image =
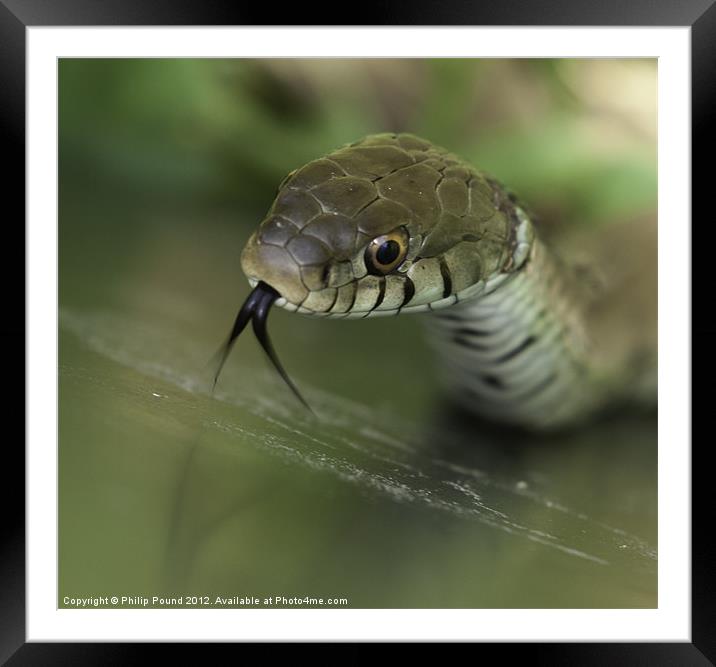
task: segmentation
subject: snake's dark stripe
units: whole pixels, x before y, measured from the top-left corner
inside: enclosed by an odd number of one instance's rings
[[[410,302],[413,297],[415,293],[415,286],[411,278],[405,275],[403,284],[404,288],[404,296],[403,301],[400,307],[401,308],[405,306]]]
[[[473,327],[464,327],[459,329],[455,332],[457,335],[466,336],[474,336],[481,337],[494,335],[495,331],[490,331],[472,328]]]
[[[447,298],[452,292],[452,279],[450,271],[444,258],[442,255],[439,259],[439,267],[444,286],[443,294],[443,298]]]
[[[530,335],[524,339],[522,343],[505,354],[499,357],[495,361],[495,363],[502,363],[507,361],[515,357],[521,353],[525,350],[531,345],[537,341],[537,337],[534,335]]]
[[[499,389],[503,389],[504,387],[503,381],[500,377],[493,375],[483,375],[481,377],[484,382],[489,385],[495,388]]]
[[[380,282],[379,287],[379,294],[377,299],[371,310],[377,309],[382,303],[384,299],[386,291],[386,279],[387,278],[383,277]]]
[[[386,290],[386,277],[381,277],[379,284],[379,293],[376,301],[370,309],[369,309],[364,317],[368,317],[374,310],[380,306],[384,299]]]
[[[490,347],[476,342],[471,340],[463,335],[456,333],[453,337],[453,341],[459,345],[463,346],[468,347],[475,350],[486,351],[491,349]]]
[[[354,306],[358,291],[358,287],[356,283],[353,283],[353,287],[354,287],[350,304],[347,308],[346,313],[350,313]]]

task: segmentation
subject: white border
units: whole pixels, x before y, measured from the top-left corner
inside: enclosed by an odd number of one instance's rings
[[[198,640],[347,638],[408,639],[690,641],[690,182],[690,28],[235,28],[28,28],[27,147],[28,346],[27,423],[27,640]],[[56,502],[57,346],[49,331],[56,331],[57,313],[56,106],[58,57],[128,57],[141,57],[371,57],[375,56],[540,57],[659,57],[659,394],[661,409],[659,421],[659,609],[653,610],[57,610],[56,605]]]

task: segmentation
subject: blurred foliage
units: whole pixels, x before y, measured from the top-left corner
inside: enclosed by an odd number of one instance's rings
[[[409,130],[466,157],[507,184],[548,220],[601,223],[656,208],[656,62],[635,60],[328,60],[61,60],[60,137],[63,178],[81,173],[95,181],[120,181],[136,196],[162,194],[175,200],[221,201],[258,211],[267,207],[278,183],[288,171],[338,146],[373,132]]]

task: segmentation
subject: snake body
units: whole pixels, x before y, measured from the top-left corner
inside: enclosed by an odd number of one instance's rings
[[[411,134],[377,134],[341,148],[294,171],[285,178],[268,213],[249,240],[242,254],[242,267],[252,285],[267,284],[277,293],[276,304],[290,311],[328,317],[359,318],[423,312],[446,384],[459,402],[481,416],[540,430],[578,422],[617,400],[633,394],[654,359],[632,342],[603,347],[591,334],[588,315],[575,273],[564,266],[538,236],[531,218],[517,198],[495,180],[448,151]]]

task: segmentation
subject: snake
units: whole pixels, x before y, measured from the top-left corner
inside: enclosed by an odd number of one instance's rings
[[[410,133],[380,133],[349,143],[290,172],[282,181],[268,213],[248,239],[241,255],[241,267],[253,289],[240,309],[229,336],[220,351],[214,384],[234,342],[249,322],[273,364],[299,400],[309,407],[281,364],[266,330],[267,315],[273,305],[304,315],[350,319],[419,314],[427,330],[429,346],[435,351],[442,384],[456,402],[480,418],[534,430],[560,429],[609,413],[609,408],[623,403],[654,404],[656,393],[656,347],[622,325],[621,333],[610,324],[609,303],[631,283],[627,277],[600,294],[587,273],[565,261],[543,238],[535,218],[517,196],[497,180],[446,149]],[[632,314],[632,329],[636,331],[632,307],[622,305],[620,311]],[[628,255],[638,256],[638,246]]]

